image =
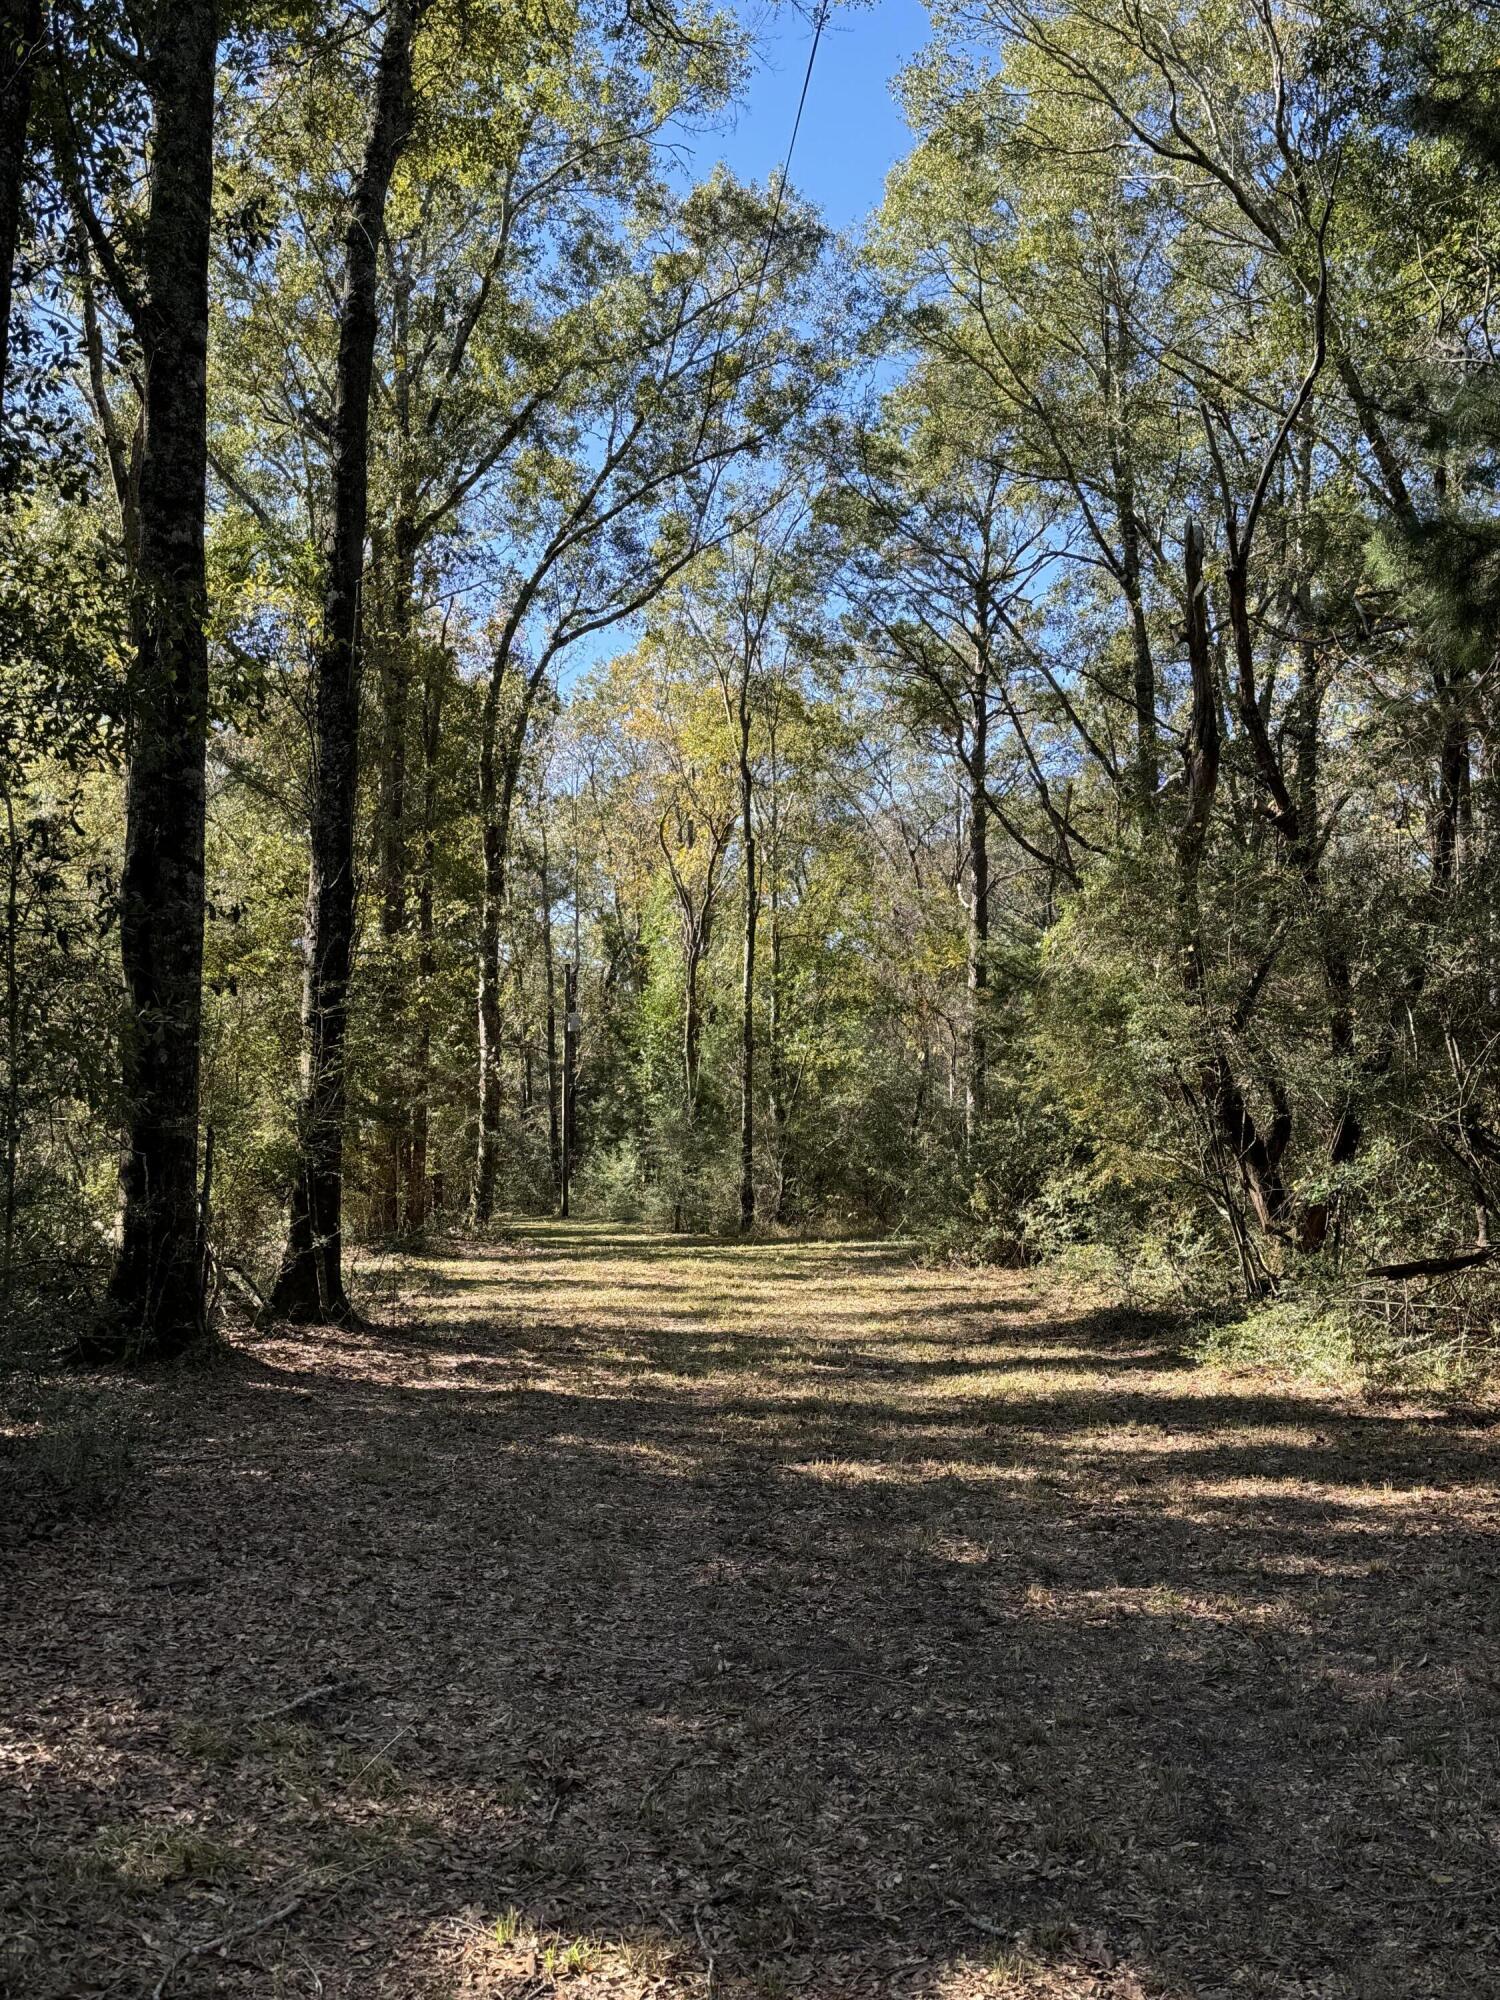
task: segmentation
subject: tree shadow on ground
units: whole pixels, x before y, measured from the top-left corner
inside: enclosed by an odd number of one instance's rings
[[[31,1549],[9,1629],[5,1703],[35,1762],[0,1825],[16,1867],[11,1962],[36,2000],[99,1991],[192,1945],[302,1901],[240,1947],[180,1963],[166,2000],[199,1994],[750,1995],[1273,1996],[1416,2000],[1496,1991],[1496,1449],[1492,1433],[1185,1369],[1163,1326],[1054,1301],[1046,1318],[979,1278],[933,1277],[931,1305],[970,1288],[975,1352],[925,1361],[920,1280],[907,1345],[860,1336],[856,1299],[790,1333],[716,1324],[663,1336],[647,1273],[682,1256],[630,1255],[644,1282],[625,1327],[592,1325],[587,1294],[618,1289],[616,1238],[578,1229],[537,1239],[568,1281],[509,1311],[510,1257],[477,1263],[439,1330],[266,1341],[216,1382],[157,1386],[154,1473],[131,1511]],[[871,1314],[890,1309],[876,1260]],[[795,1298],[823,1283],[810,1256]]]

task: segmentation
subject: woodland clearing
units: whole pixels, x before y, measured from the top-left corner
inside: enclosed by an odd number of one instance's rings
[[[0,1987],[27,2000],[117,1996],[709,1996],[1286,1997],[1381,2000],[1493,1994],[1497,1986],[1497,1444],[1485,1410],[1380,1401],[1185,1356],[1169,1325],[1064,1296],[1029,1276],[924,1268],[891,1243],[723,1245],[598,1223],[524,1223],[501,1242],[406,1262],[376,1328],[248,1335],[212,1369],[84,1379],[130,1439],[122,1492],[96,1519],[25,1510],[5,1529],[0,1850],[6,1855]],[[13,1473],[39,1441],[22,1428],[4,1441]]]

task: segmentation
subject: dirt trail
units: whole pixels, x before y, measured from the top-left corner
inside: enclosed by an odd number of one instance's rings
[[[6,1594],[0,1649],[0,1990],[32,2000],[113,1996],[670,1996],[1055,1996],[1408,2000],[1500,1993],[1499,1431],[1186,1363],[1153,1324],[1071,1303],[1018,1278],[919,1271],[890,1248],[697,1246],[606,1225],[536,1225],[499,1250],[425,1260],[377,1332],[253,1341],[214,1375],[110,1388],[141,1428],[139,1478],[117,1513],[1,1542]]]

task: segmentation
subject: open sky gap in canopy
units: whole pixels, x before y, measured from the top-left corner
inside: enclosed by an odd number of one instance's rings
[[[878,0],[873,7],[850,10],[834,7],[824,31],[804,110],[790,177],[792,186],[820,208],[829,226],[839,231],[861,222],[881,200],[886,173],[908,148],[911,139],[892,89],[894,77],[926,43],[931,28],[922,0]],[[740,178],[762,183],[782,165],[796,114],[813,26],[804,15],[785,7],[762,31],[745,100],[725,131],[694,134],[689,149],[695,179],[703,179],[720,159]]]
[[[894,79],[927,42],[931,22],[922,0],[876,0],[873,6],[847,11],[834,5],[822,30],[815,65],[807,72],[816,27],[807,13],[785,6],[759,27],[746,93],[724,124],[673,135],[683,187],[703,182],[722,161],[738,179],[763,185],[783,170],[796,132],[787,185],[816,206],[831,230],[857,229],[881,202],[887,173],[909,148],[911,137],[895,95]],[[558,683],[565,692],[598,663],[631,644],[640,621],[627,621],[572,644],[558,661]]]

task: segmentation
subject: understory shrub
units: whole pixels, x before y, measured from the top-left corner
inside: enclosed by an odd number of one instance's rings
[[[30,1533],[60,1520],[94,1518],[114,1510],[133,1485],[139,1460],[138,1426],[115,1396],[91,1387],[49,1384],[10,1370],[0,1382],[0,1481],[8,1492],[5,1511],[12,1525]]]

